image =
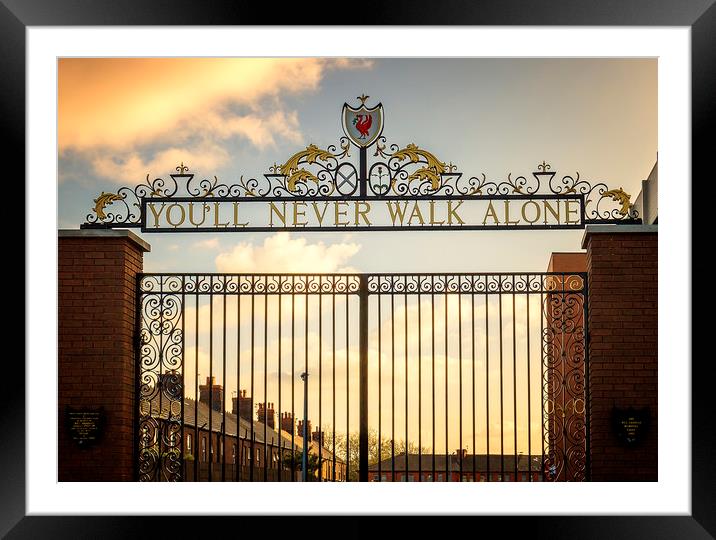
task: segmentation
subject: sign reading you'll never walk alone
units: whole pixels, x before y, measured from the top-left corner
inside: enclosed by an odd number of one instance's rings
[[[525,230],[582,228],[589,223],[637,223],[641,220],[630,202],[630,196],[621,189],[611,189],[604,183],[591,184],[577,174],[560,176],[544,161],[529,175],[508,175],[503,181],[489,180],[485,174],[467,177],[450,162],[446,163],[431,152],[413,143],[402,146],[388,143],[383,135],[384,115],[382,103],[370,108],[365,104],[369,97],[361,94],[357,108],[344,103],[342,114],[343,135],[338,144],[324,148],[311,144],[279,164],[274,164],[262,178],[241,178],[234,184],[220,183],[217,177],[197,179],[182,162],[168,178],[154,178],[136,186],[120,188],[116,193],[101,192],[81,228],[140,228],[144,232],[217,232],[299,230],[305,231],[344,230],[501,229]]]

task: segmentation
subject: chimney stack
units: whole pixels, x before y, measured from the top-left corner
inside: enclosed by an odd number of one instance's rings
[[[258,404],[257,421],[261,423],[265,423],[269,427],[273,429],[275,428],[275,412],[274,405],[271,401],[267,404],[261,403]]]
[[[298,420],[298,434],[301,438],[302,437],[304,436],[303,427],[303,422],[302,420]],[[311,422],[310,419],[307,423],[307,431],[309,439],[310,439],[311,435]]]
[[[319,443],[321,447],[325,447],[324,441],[325,443],[325,433],[321,431],[323,430],[317,429],[316,431],[311,434],[311,440]],[[310,427],[310,422],[309,424],[309,429]]]
[[[246,390],[241,390],[239,394],[238,398],[232,398],[232,414],[238,414],[240,418],[250,422],[252,421],[252,401],[251,397],[246,395]]]
[[[292,435],[296,434],[294,433],[295,426],[294,419],[291,413],[286,412],[281,415],[281,430],[282,430]]]
[[[215,384],[215,377],[210,377],[206,376],[206,385],[199,385],[200,397],[200,402],[209,405],[211,400],[211,408],[216,411],[220,412],[223,411],[223,386]]]

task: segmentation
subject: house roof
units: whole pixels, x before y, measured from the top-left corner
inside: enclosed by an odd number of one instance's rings
[[[447,456],[443,454],[408,454],[406,459],[406,454],[403,453],[395,456],[394,461],[390,458],[380,461],[380,471],[392,471],[394,466],[396,473],[405,471],[412,472],[432,472],[434,459],[436,472],[441,472],[446,470],[455,471],[460,471],[460,457],[454,454]],[[499,472],[504,468],[506,474],[515,470],[515,455],[489,455],[489,468],[491,472]],[[462,467],[462,472],[487,472],[488,455],[468,455],[463,458]],[[530,469],[534,471],[541,471],[542,455],[532,456],[532,463],[530,468],[529,456],[520,454],[517,458],[518,471],[526,471]],[[379,463],[369,466],[369,470],[377,472],[379,468]]]
[[[194,427],[209,431],[209,419],[211,415],[211,432],[223,433],[221,422],[225,420],[225,435],[236,437],[238,428],[240,439],[251,439],[252,434],[251,430],[253,425],[253,440],[258,443],[264,443],[289,449],[294,448],[299,452],[303,447],[303,438],[297,434],[292,435],[284,430],[276,430],[265,424],[256,420],[251,422],[232,413],[210,410],[207,404],[190,398],[184,398],[183,425]],[[170,401],[166,396],[162,400],[158,394],[149,401],[145,400],[140,402],[140,410],[142,415],[147,415],[147,409],[151,407],[150,416],[157,417],[165,420],[169,418],[170,404],[172,409],[172,418],[180,418],[182,414],[179,403]],[[319,444],[311,439],[309,443],[309,453],[318,455],[319,451]],[[331,451],[324,447],[320,449],[321,456],[328,460],[333,460],[333,455]],[[336,456],[336,461],[343,463],[343,460]]]

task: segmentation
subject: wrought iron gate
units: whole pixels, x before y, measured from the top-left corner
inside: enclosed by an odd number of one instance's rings
[[[589,469],[586,321],[586,273],[503,273],[491,274],[143,274],[138,279],[138,319],[136,461],[139,481],[501,481],[586,480]]]

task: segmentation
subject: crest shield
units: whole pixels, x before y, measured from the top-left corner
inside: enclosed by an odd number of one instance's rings
[[[345,134],[352,143],[359,147],[367,147],[375,142],[382,132],[384,123],[382,102],[372,108],[366,107],[364,103],[359,108],[354,108],[344,102],[342,113],[342,125]]]

